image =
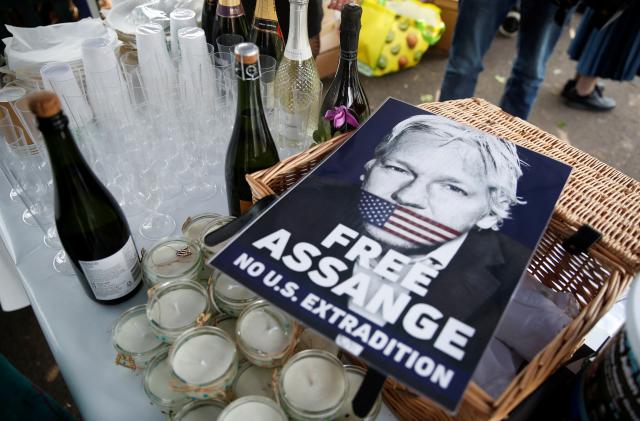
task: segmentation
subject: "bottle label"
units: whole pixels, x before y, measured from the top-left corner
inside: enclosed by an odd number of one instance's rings
[[[344,60],[351,61],[356,60],[357,58],[357,51],[347,51],[341,50],[340,54],[341,52],[340,58]]]
[[[259,30],[270,32],[278,32],[278,22],[272,20],[256,17],[254,21],[254,26]]]
[[[236,72],[237,77],[242,80],[256,80],[260,78],[260,72],[259,61],[251,64],[246,64],[239,60],[236,60],[235,66]]]
[[[84,261],[80,260],[79,264],[96,298],[100,300],[110,300],[119,298],[126,295],[136,287],[142,281],[142,274],[139,259],[131,236],[129,239],[123,247],[111,256],[99,260],[91,261]]]
[[[312,51],[310,46],[307,41],[306,46],[301,46],[298,48],[289,48],[289,44],[286,45],[285,50],[284,56],[289,59],[295,61],[303,61],[312,58]]]
[[[230,18],[236,17],[244,15],[244,10],[241,4],[233,5],[229,6],[219,3],[216,10],[216,13],[218,16]]]

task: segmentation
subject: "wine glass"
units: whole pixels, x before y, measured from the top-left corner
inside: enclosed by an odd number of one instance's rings
[[[19,196],[26,208],[30,210],[33,218],[44,233],[44,242],[45,246],[59,250],[54,257],[53,266],[55,271],[64,275],[74,275],[73,269],[61,245],[54,222],[53,199],[53,185],[50,168],[41,151],[35,144],[27,142],[23,128],[12,125],[0,125],[0,131],[2,150],[2,158],[0,162],[2,170],[12,186],[19,192]]]

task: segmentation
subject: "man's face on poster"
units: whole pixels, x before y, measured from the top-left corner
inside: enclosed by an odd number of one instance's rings
[[[447,226],[461,233],[466,233],[477,225],[482,228],[487,228],[495,224],[495,217],[490,215],[489,197],[489,187],[479,151],[472,146],[462,141],[441,142],[429,139],[429,134],[410,130],[394,140],[393,146],[382,156],[367,163],[365,179],[362,186],[363,190],[380,197],[388,201],[405,207],[420,215]],[[392,247],[407,250],[417,249],[421,246],[393,235],[367,222],[364,227],[373,238]]]

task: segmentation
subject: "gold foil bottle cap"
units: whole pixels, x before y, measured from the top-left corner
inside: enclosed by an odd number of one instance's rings
[[[259,58],[259,49],[256,44],[246,42],[238,44],[234,47],[234,51],[236,62],[244,64],[254,64],[258,62]]]

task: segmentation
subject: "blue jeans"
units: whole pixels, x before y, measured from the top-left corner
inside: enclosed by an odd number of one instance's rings
[[[562,27],[555,22],[554,18],[557,8],[550,0],[521,0],[521,22],[517,46],[518,52],[500,104],[504,111],[524,119],[528,117],[544,77],[547,62],[561,34]],[[516,0],[460,0],[458,18],[445,75],[441,88],[440,101],[467,98],[473,96],[479,73],[483,70],[482,60],[504,18]]]

